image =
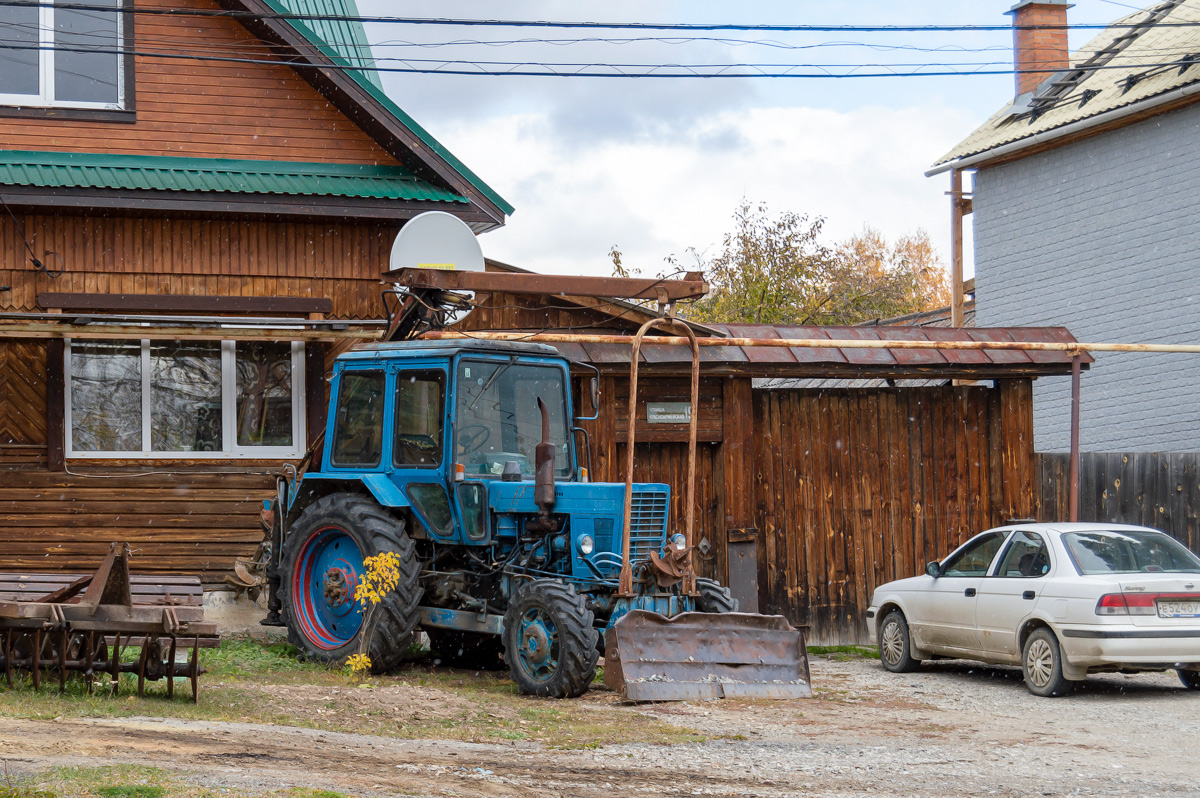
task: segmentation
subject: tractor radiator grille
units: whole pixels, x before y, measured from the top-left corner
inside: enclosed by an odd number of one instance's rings
[[[668,493],[661,491],[635,491],[632,498],[630,540],[631,561],[635,563],[648,559],[651,549],[660,553],[664,544],[668,505]]]

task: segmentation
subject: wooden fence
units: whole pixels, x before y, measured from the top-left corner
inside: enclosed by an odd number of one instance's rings
[[[1082,453],[1080,457],[1080,487],[1079,520],[1135,524],[1160,529],[1186,544],[1194,551],[1200,552],[1200,453]],[[1037,517],[1041,522],[1066,521],[1069,517],[1069,456],[1065,454],[1039,454],[1036,461],[1040,488]]]

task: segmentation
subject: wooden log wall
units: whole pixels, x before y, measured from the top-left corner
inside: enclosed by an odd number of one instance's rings
[[[86,572],[97,567],[112,541],[129,541],[134,555],[131,566],[138,573],[198,573],[206,584],[219,584],[237,557],[251,555],[261,538],[259,519],[262,500],[272,497],[274,481],[262,466],[259,473],[210,469],[202,471],[171,465],[121,473],[55,473],[37,470],[0,470],[0,571],[53,571]]]
[[[863,615],[876,585],[921,573],[925,562],[942,557],[968,537],[1011,518],[1030,516],[1034,509],[1035,466],[1032,445],[1031,385],[1023,381],[1002,381],[999,388],[939,387],[884,390],[762,391],[754,395],[755,467],[753,490],[759,509],[760,608],[811,626],[811,641],[825,644],[863,642],[867,638]]]
[[[46,263],[64,272],[56,279],[31,269],[24,244],[10,220],[0,219],[0,285],[11,285],[12,291],[0,293],[0,310],[37,311],[36,296],[39,292],[318,297],[328,297],[334,302],[332,317],[354,319],[383,318],[380,276],[386,268],[395,229],[387,225],[316,224],[151,218],[16,214],[35,252],[52,251],[62,258],[48,257]]]
[[[1079,520],[1141,525],[1162,530],[1200,554],[1200,453],[1081,453]],[[1041,522],[1069,521],[1069,455],[1040,453],[1036,456],[1039,490],[1037,517]]]

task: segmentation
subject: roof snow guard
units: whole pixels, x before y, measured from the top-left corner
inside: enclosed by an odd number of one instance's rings
[[[908,378],[977,379],[1027,378],[1069,375],[1073,356],[1063,351],[980,349],[831,348],[744,347],[735,345],[700,347],[702,373],[713,376],[794,377],[903,379]],[[898,341],[1077,343],[1076,339],[1063,327],[966,328],[785,326],[741,324],[709,324],[713,328],[732,338]],[[552,344],[569,359],[594,364],[602,370],[628,373],[630,346],[617,343],[557,343]],[[691,354],[687,346],[654,345],[652,336],[647,338],[641,348],[642,362],[657,374],[690,372]],[[1084,369],[1094,361],[1092,357],[1082,352],[1079,359]]]
[[[1072,68],[1055,74],[1033,90],[1003,108],[933,165],[927,176],[956,168],[972,168],[1013,153],[1163,106],[1200,99],[1200,24],[1200,0],[1166,0],[1117,20],[1071,57]]]

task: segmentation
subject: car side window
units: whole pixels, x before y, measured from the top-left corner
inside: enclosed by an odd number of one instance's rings
[[[1018,531],[1012,537],[1007,547],[996,572],[997,576],[1009,578],[1034,578],[1043,576],[1050,571],[1050,562],[1048,548],[1043,538],[1035,533]]]
[[[943,563],[942,575],[948,577],[967,577],[984,576],[1004,541],[1007,532],[993,532],[976,538],[954,554]]]

